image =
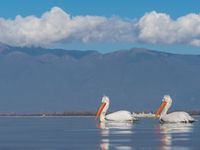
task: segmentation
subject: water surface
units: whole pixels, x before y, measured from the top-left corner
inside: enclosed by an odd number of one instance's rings
[[[122,150],[143,149],[182,149],[186,150],[195,149],[199,149],[200,145],[200,122],[196,122],[192,124],[159,124],[158,120],[155,121],[151,118],[140,118],[140,121],[133,123],[116,123],[104,124],[94,120],[94,117],[42,117],[44,118],[37,117],[27,118],[19,117],[17,118],[0,118],[0,150],[69,150],[114,150],[118,149]],[[195,118],[199,120],[200,118]]]

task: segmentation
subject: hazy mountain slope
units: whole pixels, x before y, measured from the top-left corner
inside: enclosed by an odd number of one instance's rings
[[[200,78],[200,56],[184,55],[177,55],[141,49],[122,50],[106,54],[101,54],[95,51],[78,51],[52,50],[40,48],[27,48],[11,47],[1,44],[0,49],[0,102],[0,113],[5,112],[40,112],[47,111],[52,112],[54,111],[61,112],[65,110],[96,110],[101,102],[101,98],[104,94],[109,96],[111,100],[110,110],[126,109],[131,111],[138,110],[157,110],[160,104],[163,94],[170,94],[174,100],[172,105],[173,109],[198,109],[200,105]]]

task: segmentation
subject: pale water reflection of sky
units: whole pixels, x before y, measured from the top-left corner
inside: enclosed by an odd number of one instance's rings
[[[153,120],[153,118],[139,118],[139,121],[132,123],[112,123],[108,124],[100,123],[93,118],[95,117],[33,117],[3,118],[0,118],[0,149],[5,150],[13,150],[11,149],[20,150],[34,149],[41,150],[64,150],[68,149],[73,150],[114,150],[118,149],[123,150],[146,149],[162,149],[166,150],[175,149],[184,149],[188,150],[199,149],[200,145],[200,122],[196,122],[192,124],[159,124],[158,120]]]
[[[147,119],[143,118],[141,122],[133,123],[100,123],[96,126],[102,130],[99,133],[102,137],[100,141],[99,146],[102,150],[106,150],[119,149],[128,150],[141,148],[142,149],[162,149],[166,150],[175,149],[194,149],[194,145],[190,142],[195,140],[192,139],[192,136],[195,129],[196,124],[188,124],[184,123],[172,124],[160,124],[148,118]],[[199,145],[199,143],[195,144]],[[147,136],[147,138],[144,137]],[[199,130],[198,133],[200,132]]]

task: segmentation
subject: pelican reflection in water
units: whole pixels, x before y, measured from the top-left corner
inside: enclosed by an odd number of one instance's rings
[[[99,147],[103,150],[109,150],[109,148],[113,149],[122,149],[131,150],[131,147],[126,145],[127,142],[131,142],[130,139],[127,138],[127,139],[123,137],[123,139],[116,138],[116,139],[111,138],[110,135],[117,135],[114,137],[118,137],[118,135],[134,134],[133,133],[132,129],[133,127],[133,123],[131,122],[112,122],[101,122],[98,124],[95,125],[100,129],[101,129],[100,134],[102,138],[100,142]],[[119,137],[121,138],[120,135]],[[121,144],[118,143],[120,142]]]
[[[174,149],[187,149],[187,145],[184,146],[185,141],[188,141],[189,139],[189,135],[192,134],[193,130],[193,124],[179,123],[164,123],[166,124],[154,125],[154,127],[157,131],[155,132],[161,135],[158,141],[160,141],[162,146],[157,149],[163,149],[167,150]],[[181,146],[174,143],[172,142],[175,142],[182,143]],[[172,146],[173,144],[173,148]]]

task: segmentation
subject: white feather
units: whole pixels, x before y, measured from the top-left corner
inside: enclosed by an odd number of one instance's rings
[[[106,115],[105,118],[106,120],[110,120],[113,121],[111,120],[118,121],[122,121],[126,120],[127,121],[132,121],[134,119],[130,112],[122,110],[120,111],[119,111]]]

